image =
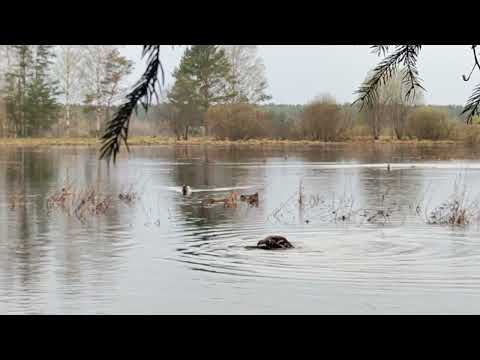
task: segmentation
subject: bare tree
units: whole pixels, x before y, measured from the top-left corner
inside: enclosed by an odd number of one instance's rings
[[[83,52],[82,70],[81,72],[84,102],[92,106],[95,112],[96,128],[96,134],[100,135],[102,118],[109,115],[109,110],[114,100],[124,95],[125,87],[122,86],[126,76],[131,72],[132,64],[119,54],[118,46],[112,45],[87,45],[82,46]]]
[[[2,89],[5,84],[5,75],[12,63],[13,57],[13,53],[11,47],[13,46],[9,45],[0,45],[0,85]]]
[[[9,124],[7,112],[7,103],[5,97],[5,93],[7,82],[7,74],[11,69],[14,62],[14,52],[12,49],[12,45],[0,45],[0,124],[2,136],[8,135],[9,131]]]
[[[255,104],[270,100],[271,96],[267,95],[266,92],[268,85],[265,74],[265,66],[262,59],[258,56],[258,47],[255,45],[223,45],[222,47],[225,51],[227,57],[231,64],[233,79],[232,88],[236,95],[232,102],[247,102]]]
[[[82,58],[82,52],[79,45],[59,45],[57,48],[57,61],[55,65],[54,72],[57,79],[58,80],[61,93],[60,100],[65,106],[64,119],[64,127],[68,137],[70,133],[71,117],[71,106],[79,100],[81,87],[80,86],[81,73],[80,65]]]
[[[103,110],[104,100],[104,95],[102,83],[106,74],[105,62],[109,52],[112,51],[113,46],[109,45],[82,45],[83,55],[82,68],[81,72],[82,84],[82,90],[85,102],[93,106],[95,112],[96,128],[97,135],[100,131],[101,127],[101,118]]]
[[[405,77],[408,76],[408,69],[401,68],[377,86],[374,96],[369,100],[369,106],[362,109],[366,117],[365,119],[372,132],[374,139],[378,140],[382,129],[386,126],[391,125],[398,139],[401,139],[404,134],[408,115],[411,108],[422,101],[424,90],[418,87],[415,92],[412,92],[410,85],[404,82]],[[364,84],[370,84],[375,77],[375,73],[370,72],[367,76]],[[411,91],[409,95],[406,94]]]
[[[4,76],[7,65],[9,52],[8,45],[0,45],[0,89],[3,89],[5,82]]]
[[[380,132],[387,122],[386,119],[386,106],[388,99],[388,97],[385,91],[386,86],[386,82],[378,86],[376,90],[375,96],[371,99],[369,99],[369,106],[362,108],[362,110],[365,116],[365,121],[370,129],[373,136],[375,140],[378,140],[380,136]],[[368,84],[372,82],[375,74],[370,71],[364,83]]]
[[[107,121],[110,116],[110,109],[117,101],[124,97],[128,89],[124,86],[125,77],[130,74],[133,68],[133,62],[120,55],[118,49],[113,49],[107,56],[105,64],[105,76],[103,83],[105,98],[106,115]]]
[[[1,137],[5,136],[6,132],[8,131],[7,126],[7,121],[6,104],[3,95],[4,90],[5,86],[5,76],[6,70],[9,64],[9,49],[8,45],[0,45],[0,123]]]
[[[423,89],[418,89],[413,96],[407,97],[406,95],[407,89],[402,80],[405,75],[405,69],[402,69],[396,73],[381,87],[380,91],[383,93],[381,97],[383,99],[386,112],[385,116],[389,117],[388,121],[389,121],[398,140],[401,140],[405,133],[407,125],[407,119],[411,111],[414,106],[423,103],[424,93]]]

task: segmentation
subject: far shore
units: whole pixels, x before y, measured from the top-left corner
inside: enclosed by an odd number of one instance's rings
[[[174,138],[151,136],[133,136],[128,139],[128,146],[135,146],[174,145],[198,145],[221,146],[308,146],[363,145],[367,146],[374,145],[401,145],[424,146],[466,144],[462,141],[446,140],[435,141],[429,140],[398,140],[387,137],[374,140],[371,138],[359,138],[342,141],[331,142],[304,140],[283,140],[269,139],[231,140],[219,140],[203,137],[193,137],[188,140],[178,140]],[[101,145],[100,140],[95,138],[81,137],[76,138],[72,137],[57,138],[51,137],[46,137],[42,138],[0,138],[0,146],[16,146],[20,147],[39,146],[87,146],[98,147]]]

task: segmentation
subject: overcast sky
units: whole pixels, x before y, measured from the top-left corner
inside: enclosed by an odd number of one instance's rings
[[[340,45],[336,46],[274,45],[259,45],[259,55],[263,58],[266,68],[266,74],[269,84],[269,92],[273,97],[274,103],[303,104],[320,94],[329,93],[335,97],[340,103],[353,101],[355,97],[354,92],[365,77],[368,71],[374,67],[379,60],[370,50],[368,46],[350,46]],[[419,60],[419,71],[427,91],[425,98],[427,103],[441,105],[454,104],[463,105],[471,93],[474,85],[480,81],[480,74],[476,73],[469,82],[464,82],[461,74],[468,74],[473,65],[470,47],[457,45],[449,46],[440,46],[428,45],[423,47]],[[169,44],[161,47],[162,61],[166,71],[166,82],[172,82],[171,73],[177,65],[185,47],[175,47],[173,50]],[[138,78],[144,70],[144,63],[140,61],[141,53],[141,46],[129,46],[123,48],[123,53],[135,62],[135,71],[132,75],[132,81]]]

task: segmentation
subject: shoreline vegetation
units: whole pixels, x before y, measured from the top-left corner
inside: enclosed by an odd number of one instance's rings
[[[229,140],[218,140],[206,137],[192,137],[187,140],[178,140],[174,137],[146,136],[135,136],[128,139],[128,146],[181,145],[189,146],[192,145],[231,146],[317,146],[356,145],[360,146],[379,145],[400,145],[423,146],[448,145],[474,145],[462,140],[399,140],[389,137],[381,137],[377,141],[369,137],[362,138],[362,137],[340,141],[287,140],[269,139]],[[100,147],[101,144],[99,139],[91,137],[43,137],[41,138],[0,138],[0,146],[16,146],[21,147],[36,146],[89,146]]]
[[[157,145],[248,147],[293,147],[352,146],[365,147],[393,145],[398,146],[464,145],[473,146],[480,142],[480,117],[466,118],[463,105],[426,105],[422,88],[411,97],[407,96],[410,92],[404,81],[410,70],[400,66],[397,73],[382,81],[368,102],[339,103],[331,93],[320,93],[305,104],[275,104],[270,94],[264,66],[256,45],[193,45],[186,47],[177,67],[173,69],[173,82],[155,102],[137,109],[138,101],[155,88],[160,62],[158,46],[146,46],[152,65],[141,82],[130,89],[126,78],[133,70],[133,63],[122,55],[117,45],[0,45],[0,146],[86,146],[98,149],[102,158],[109,158],[117,153],[116,140],[127,137],[129,146],[153,146]],[[360,89],[371,88],[372,73],[368,73]],[[136,95],[130,99],[130,90]]]

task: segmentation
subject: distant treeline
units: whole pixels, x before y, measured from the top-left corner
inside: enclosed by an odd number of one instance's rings
[[[287,117],[294,117],[303,111],[306,105],[298,104],[295,105],[291,104],[278,104],[271,103],[264,105],[259,105],[259,108],[264,111],[271,112],[275,114]],[[426,105],[433,109],[444,113],[453,120],[464,120],[467,118],[461,114],[465,106],[459,105]],[[139,108],[137,112],[136,120],[146,120],[147,118],[146,114],[143,108]],[[346,103],[338,106],[343,107],[352,107],[358,111],[360,110],[358,105],[354,105]],[[153,107],[157,113],[161,112],[160,109],[165,107],[165,104],[158,105],[153,105]]]
[[[374,130],[367,112],[361,111],[358,105],[344,104],[339,105],[323,100],[306,105],[270,104],[265,105],[235,104],[213,106],[207,111],[204,122],[189,129],[189,134],[195,136],[208,136],[215,139],[245,140],[258,138],[285,139],[297,140],[302,139],[329,141],[338,141],[374,137]],[[465,118],[460,115],[464,107],[457,105],[428,105],[412,107],[406,119],[402,139],[424,139],[439,140],[443,139],[464,140],[468,137],[476,136],[476,126],[465,125]],[[133,118],[131,132],[132,136],[176,136],[182,139],[184,134],[179,132],[175,133],[175,117],[170,103],[163,103],[151,107],[147,115],[141,107]],[[90,105],[70,105],[70,124],[68,136],[85,137],[97,135],[96,116]],[[391,117],[388,113],[378,121],[379,135],[397,139]],[[42,132],[37,136],[49,136],[62,137],[67,136],[66,129],[62,126],[65,118],[59,117],[49,130]],[[0,123],[5,116],[5,103],[0,98]],[[65,106],[59,103],[57,112],[61,113],[65,111]],[[431,114],[428,120],[418,114]],[[112,105],[111,112],[115,111],[116,107]]]
[[[477,127],[467,127],[465,119],[461,114],[463,107],[459,105],[415,105],[399,111],[393,106],[385,106],[381,114],[372,114],[372,111],[362,110],[358,105],[346,104],[337,105],[333,99],[326,97],[306,105],[270,104],[265,105],[239,104],[218,105],[210,108],[205,115],[205,121],[198,126],[189,128],[189,134],[194,136],[205,135],[218,139],[241,140],[259,138],[284,139],[304,139],[328,141],[340,141],[358,138],[366,138],[384,136],[400,139],[421,139],[440,140],[444,139],[463,140],[467,135],[467,129],[472,133]],[[132,121],[132,134],[141,135],[157,134],[184,138],[182,131],[175,132],[175,115],[171,104],[165,103],[151,107],[147,116],[141,109]]]
[[[437,106],[424,104],[422,91],[410,96],[403,80],[404,69],[380,86],[370,106],[362,108],[357,104],[339,104],[328,94],[317,97],[305,105],[272,103],[265,75],[265,67],[254,45],[194,45],[186,48],[178,66],[173,72],[173,85],[163,89],[160,104],[151,106],[147,114],[141,106],[132,118],[130,135],[161,135],[186,140],[191,136],[206,136],[213,139],[226,140],[268,139],[295,140],[334,141],[388,137],[400,140],[413,139],[477,141],[477,124],[468,129],[461,114],[463,107],[459,105]],[[0,45],[0,137],[82,136],[99,136],[115,112],[117,104],[124,99],[128,90],[125,81],[133,66],[131,62],[121,55],[118,47],[111,45]],[[371,77],[368,73],[365,82]]]

